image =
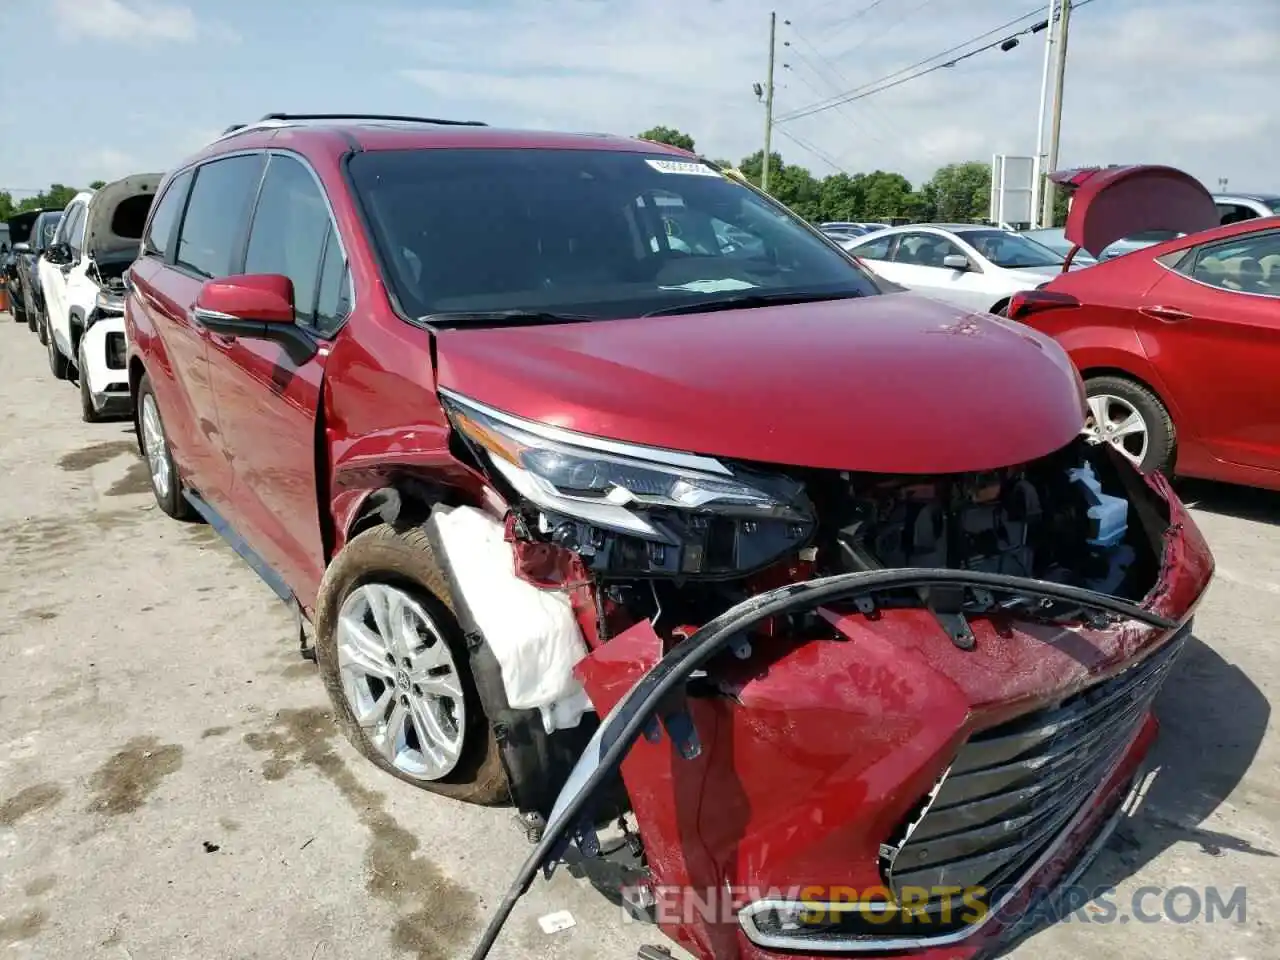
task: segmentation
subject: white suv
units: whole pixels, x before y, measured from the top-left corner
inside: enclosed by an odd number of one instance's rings
[[[127,414],[130,410],[123,315],[124,274],[138,255],[142,231],[162,173],[135,174],[108,184],[93,192],[79,192],[66,208],[56,236],[39,261],[38,270],[44,295],[50,368],[58,379],[68,379],[74,374],[80,385],[82,416],[91,423],[111,414]]]

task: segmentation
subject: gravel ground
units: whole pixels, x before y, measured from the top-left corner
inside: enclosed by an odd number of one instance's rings
[[[429,796],[373,770],[336,734],[315,669],[295,652],[290,612],[206,526],[174,523],[155,509],[128,424],[81,424],[74,388],[52,380],[36,337],[0,314],[0,661],[0,957],[325,960],[399,956],[438,960],[462,957],[528,849],[508,811],[471,808]],[[1219,575],[1197,621],[1197,637],[1161,698],[1160,770],[1138,816],[1122,825],[1083,883],[1115,883],[1121,915],[1142,886],[1248,888],[1245,922],[1097,922],[1060,923],[1015,950],[1016,958],[1267,958],[1280,956],[1275,916],[1280,897],[1280,746],[1268,703],[1280,690],[1274,626],[1280,617],[1280,496],[1198,483],[1184,488],[1219,560]],[[661,935],[623,917],[592,885],[562,869],[549,884],[538,880],[508,926],[495,958],[628,958]],[[539,929],[538,916],[567,908],[577,926],[549,936]],[[1149,914],[1160,910],[1159,894],[1144,901]]]

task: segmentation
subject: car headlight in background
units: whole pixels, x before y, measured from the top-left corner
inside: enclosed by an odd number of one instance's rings
[[[759,567],[806,542],[813,529],[813,513],[801,484],[787,477],[732,468],[712,458],[593,437],[519,418],[450,392],[441,391],[453,426],[518,495],[540,510],[539,527],[554,540],[588,557],[601,557],[595,566],[613,572],[726,573]],[[605,531],[626,535],[627,543],[615,543]]]
[[[124,300],[120,295],[106,290],[98,291],[95,301],[95,312],[107,316],[124,314]]]

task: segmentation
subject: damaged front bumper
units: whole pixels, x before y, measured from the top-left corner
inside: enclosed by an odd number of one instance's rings
[[[562,791],[543,835],[472,956],[485,957],[507,915],[541,868],[549,872],[573,841],[586,856],[598,851],[592,824],[594,799],[621,773],[633,805],[663,931],[698,956],[722,958],[869,956],[972,958],[1014,934],[1027,905],[1071,874],[1121,803],[1156,732],[1150,704],[1190,631],[1190,618],[1212,575],[1212,558],[1198,531],[1162,478],[1147,480],[1171,506],[1160,579],[1141,606],[1081,588],[1022,578],[949,569],[891,569],[840,575],[783,586],[740,603],[669,649],[644,621],[597,647],[577,669],[603,721]],[[944,586],[995,599],[990,613],[970,619],[974,644],[962,649],[927,608],[878,608],[875,597],[895,590]],[[814,623],[806,640],[743,642],[763,623],[808,614]],[[731,911],[707,910],[707,904],[727,895]]]

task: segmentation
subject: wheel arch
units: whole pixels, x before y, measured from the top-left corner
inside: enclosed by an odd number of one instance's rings
[[[997,315],[1002,315],[1001,311],[1007,309],[1012,299],[1011,295],[999,299],[993,306],[989,308],[988,312]]]

